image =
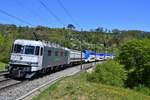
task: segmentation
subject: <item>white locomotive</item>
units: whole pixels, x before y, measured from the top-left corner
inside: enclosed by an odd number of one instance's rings
[[[26,40],[21,39],[17,39],[13,44],[12,51],[9,64],[8,65],[8,70],[11,76],[19,78],[23,77],[26,78],[30,78],[37,73],[42,72],[44,72],[55,69],[56,68],[64,67],[64,66],[76,63],[78,63],[84,60],[84,54],[82,54],[83,55],[81,59],[81,55],[81,51],[72,50],[67,48],[62,47],[58,45],[44,41]]]

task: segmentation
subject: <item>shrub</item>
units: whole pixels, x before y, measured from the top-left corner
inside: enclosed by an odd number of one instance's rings
[[[126,81],[127,76],[126,72],[123,66],[118,63],[118,62],[110,60],[110,61],[105,62],[101,64],[98,64],[96,67],[95,71],[90,74],[87,74],[87,80],[91,82],[98,82],[110,85],[117,86],[123,86],[124,84],[125,79]]]
[[[140,84],[141,85],[139,85],[136,87],[134,87],[134,91],[135,90],[144,94],[146,94],[150,96],[150,88],[146,87],[145,86]]]
[[[128,72],[128,78],[126,84],[127,86],[133,88],[131,87],[139,86],[137,85],[142,84],[146,86],[150,87],[150,40],[148,39],[144,39],[142,40],[133,40],[129,42],[128,42],[121,47],[119,56],[118,58],[121,64],[125,65],[125,67]]]
[[[8,63],[10,54],[11,47],[13,39],[11,38],[13,37],[12,34],[4,35],[1,33],[0,34],[0,61],[4,63]]]

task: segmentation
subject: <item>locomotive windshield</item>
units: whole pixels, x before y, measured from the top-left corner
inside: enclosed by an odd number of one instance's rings
[[[34,52],[35,46],[25,46],[25,54],[34,54]]]
[[[16,44],[14,47],[14,51],[12,52],[17,53],[21,53],[22,55],[24,48],[24,46]]]
[[[17,53],[26,54],[35,55],[39,55],[39,48],[41,47],[38,46],[34,47],[36,46],[31,46],[27,45],[25,46],[17,44],[14,45],[13,53]]]

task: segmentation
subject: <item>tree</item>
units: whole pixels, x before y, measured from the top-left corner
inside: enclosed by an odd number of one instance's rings
[[[70,29],[74,30],[75,28],[76,27],[72,24],[68,24],[67,28]]]
[[[132,87],[136,86],[140,84],[144,84],[146,86],[150,87],[150,40],[146,39],[142,40],[133,40],[129,42],[128,42],[121,47],[119,56],[118,58],[121,64],[124,64],[126,69],[128,72],[128,79],[126,84],[128,85],[126,86]]]
[[[125,70],[123,65],[120,64],[116,61],[110,61],[112,60],[105,62],[101,64],[98,64],[93,72],[87,75],[87,80],[93,82],[99,82],[105,84],[116,86],[123,86],[124,84],[125,79],[126,81],[127,75],[126,70]]]
[[[4,51],[3,50],[4,38],[0,32],[0,52]]]
[[[97,32],[103,32],[104,31],[103,27],[99,27],[94,30]]]

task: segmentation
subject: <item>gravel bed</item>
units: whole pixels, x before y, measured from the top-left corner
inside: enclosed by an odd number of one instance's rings
[[[5,90],[1,92],[0,93],[0,100],[15,100],[31,91],[32,90],[42,85],[47,82],[56,78],[68,76],[73,75],[79,72],[80,72],[80,65],[77,65],[79,66],[68,68],[66,69],[58,72],[52,73],[52,74],[41,77],[38,78],[30,81],[26,81],[21,84],[18,85],[9,89],[10,90]],[[82,68],[93,66],[93,63],[89,63],[91,64],[84,64]]]
[[[1,91],[2,88],[12,85],[19,83],[21,82],[16,80],[10,79],[6,79],[0,82],[0,91]],[[2,92],[0,92],[0,93],[1,93]]]
[[[0,100],[15,100],[21,96],[26,94],[32,90],[38,87],[51,80],[57,78],[61,76],[63,77],[67,76],[72,75],[80,71],[80,66],[78,66],[74,67],[68,68],[59,72],[54,73],[43,77],[41,77],[37,79],[32,80],[27,82],[22,82],[24,83],[17,85],[19,86],[12,87],[11,89],[2,91],[1,93],[0,91]]]

